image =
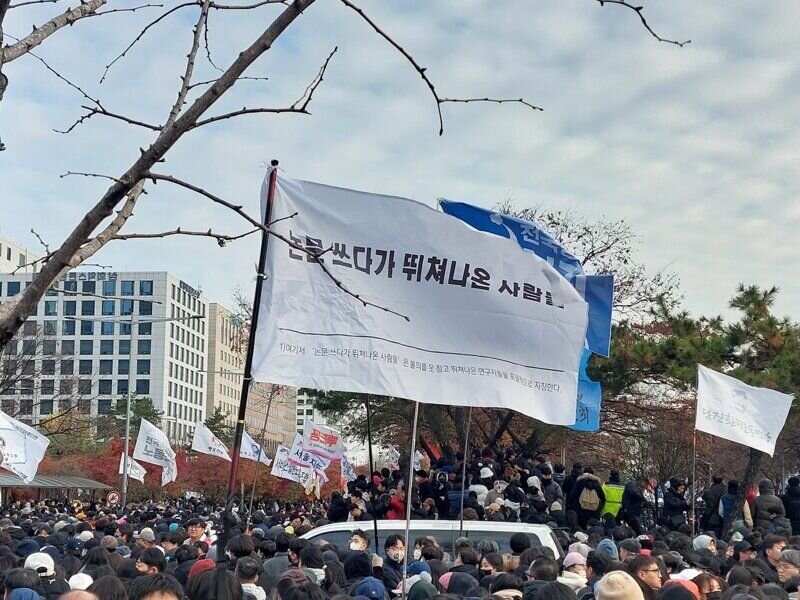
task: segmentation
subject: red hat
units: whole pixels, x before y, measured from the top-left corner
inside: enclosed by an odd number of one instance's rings
[[[196,562],[191,568],[189,572],[189,578],[196,574],[209,570],[213,570],[216,566],[213,560],[209,559],[201,559]]]

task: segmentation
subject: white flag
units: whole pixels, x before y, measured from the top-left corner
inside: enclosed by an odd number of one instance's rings
[[[554,425],[575,423],[578,371],[588,321],[587,305],[572,285],[544,260],[523,250],[516,242],[474,230],[462,222],[419,202],[278,177],[271,216],[273,231],[312,252],[326,252],[323,261],[336,280],[360,298],[345,294],[311,257],[285,244],[269,245],[254,357],[255,379],[301,387],[376,394],[438,404],[510,408]],[[361,299],[403,315],[363,305]],[[261,202],[266,202],[266,179]]]
[[[147,473],[143,466],[138,463],[132,458],[128,456],[128,474],[129,478],[139,481],[144,484],[144,478]],[[120,457],[119,474],[124,474],[124,453],[122,453]]]
[[[326,470],[330,464],[331,460],[318,454],[314,454],[304,447],[305,443],[304,437],[298,433],[295,438],[289,454],[289,460],[297,465],[310,467],[316,474],[324,476]]]
[[[246,459],[254,461],[259,461],[259,451],[260,453],[260,462],[268,466],[272,465],[272,460],[267,455],[260,445],[244,430],[240,450],[240,457]]]
[[[341,458],[343,454],[343,443],[341,435],[339,431],[327,426],[318,425],[306,417],[304,427],[303,446],[307,451],[318,455],[330,460],[337,460]]]
[[[40,463],[50,442],[48,438],[33,428],[15,419],[0,411],[0,465],[20,477],[25,483],[29,483],[34,479]]]
[[[297,464],[290,460],[290,449],[285,446],[281,445],[278,448],[272,468],[271,475],[276,477],[285,479],[299,483],[305,488],[311,480],[314,473],[310,467]]]
[[[343,479],[347,482],[353,481],[357,479],[357,475],[355,470],[348,460],[344,455],[341,460],[341,475]]]
[[[413,469],[416,470],[420,470],[421,468],[421,459],[423,458],[423,454],[418,450],[416,450],[415,453],[413,463]]]
[[[133,454],[134,458],[144,462],[158,465],[162,467],[162,487],[177,479],[177,467],[175,459],[176,456],[165,433],[142,417],[135,448]]]
[[[387,461],[390,469],[395,470],[399,469],[399,465],[400,453],[394,445],[391,445],[388,450],[387,455]]]
[[[698,395],[695,426],[698,430],[760,450],[772,456],[775,448],[776,440],[784,425],[793,400],[792,396],[769,389],[750,386],[737,379],[698,365]]]
[[[204,423],[198,421],[195,426],[192,444],[191,446],[192,450],[225,459],[230,462],[231,458],[227,448]]]

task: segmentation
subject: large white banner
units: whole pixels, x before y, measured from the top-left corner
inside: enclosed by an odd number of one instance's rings
[[[311,480],[314,473],[310,466],[295,463],[290,460],[290,449],[283,445],[279,445],[273,463],[271,474],[276,477],[298,482],[305,488]]]
[[[162,487],[177,479],[176,456],[165,433],[142,417],[135,448],[133,454],[133,458],[149,463],[158,465],[162,467]]]
[[[413,200],[367,193],[278,177],[271,216],[272,230],[322,258],[317,259],[273,239],[269,249],[254,356],[255,379],[294,386],[379,394],[438,404],[510,408],[549,423],[568,425],[575,423],[578,368],[587,326],[587,305],[574,288],[547,262],[523,250],[514,242],[474,230],[462,222]],[[369,306],[342,291],[314,260],[321,260],[340,283],[364,300],[403,315]],[[267,180],[261,198],[266,200]]]
[[[0,411],[0,465],[20,477],[25,483],[29,483],[34,479],[40,463],[50,442],[47,437],[33,428],[19,421]]]
[[[737,379],[698,365],[698,395],[695,426],[698,430],[760,450],[772,456],[775,449],[776,440],[784,425],[793,400],[792,396],[769,389],[750,386]]]
[[[267,466],[271,465],[273,461],[268,456],[261,446],[244,430],[240,450],[240,457],[249,460],[256,462],[259,461]]]
[[[144,467],[130,457],[129,456],[127,461],[128,467],[128,477],[144,484],[144,478],[147,472]],[[119,474],[124,474],[124,466],[125,458],[123,452],[120,457]]]
[[[295,437],[292,447],[290,448],[289,459],[292,462],[301,466],[309,466],[316,474],[324,474],[332,460],[318,454],[313,453],[305,447],[304,437],[298,433]]]
[[[212,431],[202,422],[198,420],[195,427],[191,449],[198,452],[222,458],[230,462],[231,458],[228,450],[224,443],[216,437]]]
[[[342,457],[344,448],[342,437],[339,431],[330,427],[316,424],[311,420],[306,417],[304,427],[303,446],[307,451],[325,458],[329,460],[337,460]]]

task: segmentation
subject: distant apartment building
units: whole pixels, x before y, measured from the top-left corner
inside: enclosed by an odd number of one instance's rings
[[[41,257],[27,248],[7,238],[0,236],[0,273],[9,273],[13,272],[25,274],[38,272],[40,267],[40,263],[32,264]]]

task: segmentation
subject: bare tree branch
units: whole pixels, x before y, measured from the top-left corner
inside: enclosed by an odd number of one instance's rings
[[[32,228],[31,228],[30,232],[37,238],[39,242],[44,248],[47,254],[50,254],[50,249],[48,244],[44,242],[44,241],[40,235]]]
[[[508,103],[518,103],[528,107],[533,110],[543,111],[543,108],[532,104],[526,101],[522,98],[516,99],[500,99],[490,98],[467,98],[463,99],[453,98],[442,98],[440,101],[441,104],[448,103],[495,103],[499,104]]]
[[[107,179],[115,182],[120,183],[120,180],[111,176],[103,174],[83,172],[68,171],[58,176],[60,178],[64,178],[70,176],[81,176],[86,177]]]
[[[148,239],[159,238],[163,238],[175,235],[208,237],[216,239],[220,247],[224,247],[227,242],[234,241],[248,236],[256,232],[260,231],[260,228],[255,228],[244,233],[236,235],[228,235],[215,233],[210,229],[206,231],[192,231],[183,229],[179,227],[174,230],[156,233],[128,234],[117,234],[110,239],[115,240]]]
[[[173,125],[184,106],[187,94],[188,94],[197,54],[200,44],[200,40],[204,30],[208,15],[209,5],[211,0],[204,0],[201,10],[200,16],[193,30],[193,38],[191,48],[187,58],[186,65],[184,73],[181,77],[181,86],[176,100],[165,123],[165,128]]]
[[[157,132],[161,130],[161,126],[147,123],[122,115],[109,111],[101,106],[93,107],[84,105],[80,106],[88,111],[88,112],[80,117],[65,130],[53,129],[54,133],[67,134],[71,132],[77,127],[95,115],[100,115],[119,120],[126,123],[148,129]]]
[[[218,71],[222,72],[223,70],[215,64],[212,58],[211,53],[209,39],[209,31],[208,16],[207,14],[205,23],[204,34],[204,44],[206,55],[207,60],[212,67]],[[187,91],[193,87],[189,84]]]
[[[324,79],[324,75],[331,60],[334,55],[338,50],[338,46],[335,46],[326,59],[320,68],[316,76],[309,84],[304,91],[300,98],[292,104],[292,108],[294,108],[302,101],[301,111],[306,112],[306,109],[312,98],[314,92]]]
[[[13,44],[3,47],[0,51],[0,63],[7,63],[13,61],[37,46],[55,32],[67,25],[72,25],[77,21],[93,14],[105,4],[107,0],[88,0],[73,9],[69,9],[39,27],[35,27],[32,33]]]
[[[8,10],[28,5],[36,4],[51,3],[56,3],[60,0],[29,0],[9,5]]]
[[[145,4],[134,7],[126,8],[120,8],[112,9],[104,11],[96,12],[86,16],[93,17],[116,13],[131,12],[135,12],[139,10],[144,8],[159,7],[163,7],[163,4]]]
[[[642,24],[649,33],[658,41],[675,45],[681,47],[691,43],[691,40],[679,41],[663,38],[652,29],[643,14],[643,6],[639,6],[631,4],[625,0],[596,0],[601,6],[605,6],[606,3],[610,4],[614,4],[626,7],[634,11],[638,16]]]
[[[194,83],[189,86],[189,90],[200,86],[207,85],[215,83],[218,80],[216,79],[212,79]],[[251,80],[266,81],[270,79],[267,77],[249,77],[243,76],[238,79],[238,81]]]

